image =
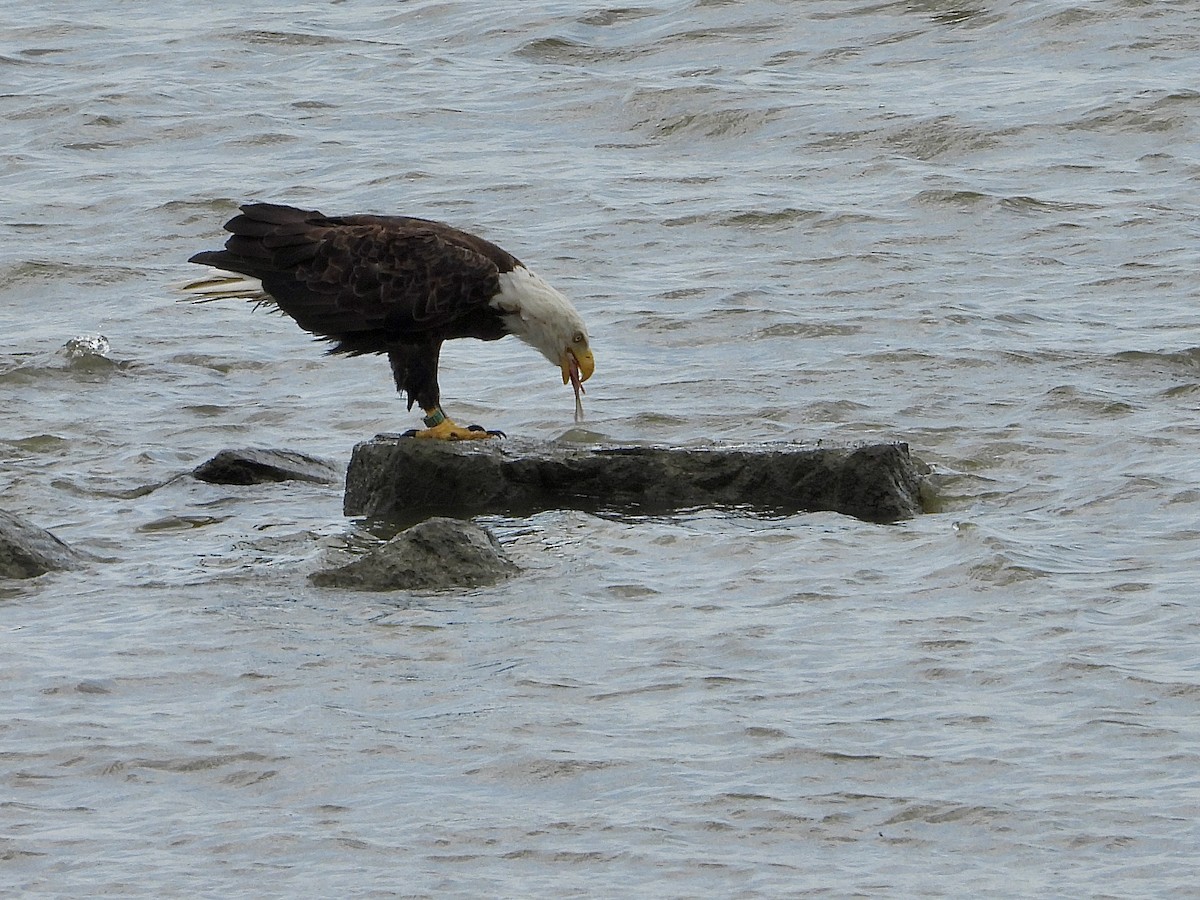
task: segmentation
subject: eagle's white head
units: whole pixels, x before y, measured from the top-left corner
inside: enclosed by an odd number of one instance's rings
[[[564,384],[570,382],[575,390],[579,417],[581,384],[593,375],[595,365],[587,329],[580,314],[566,297],[534,273],[522,266],[517,266],[512,271],[498,275],[501,289],[490,304],[500,312],[507,330],[539,351],[552,363],[560,367]]]

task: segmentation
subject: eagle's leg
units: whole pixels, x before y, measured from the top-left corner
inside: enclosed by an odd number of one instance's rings
[[[437,340],[430,343],[416,344],[397,344],[389,348],[388,354],[397,390],[407,395],[409,410],[416,402],[424,412],[425,429],[407,432],[405,436],[442,440],[459,440],[482,439],[503,435],[497,432],[489,432],[475,426],[468,428],[457,425],[445,415],[440,406],[440,394],[437,382],[438,357],[442,341]]]
[[[427,427],[414,433],[413,437],[446,440],[458,440],[485,439],[498,436],[503,437],[503,433],[487,431],[477,426],[464,427],[456,424],[446,416],[439,406],[424,410],[425,414],[424,422]]]

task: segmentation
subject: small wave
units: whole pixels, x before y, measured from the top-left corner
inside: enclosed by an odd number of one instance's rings
[[[641,7],[619,7],[619,8],[600,10],[588,13],[577,20],[579,24],[594,27],[607,27],[624,24],[655,15],[659,12],[651,8]]]
[[[950,206],[966,210],[987,207],[1028,214],[1054,213],[1101,210],[1103,206],[1089,203],[1056,201],[1029,195],[1002,196],[970,190],[932,189],[919,192],[912,198],[916,203],[934,206]]]
[[[109,357],[111,348],[109,340],[102,334],[78,336],[67,341],[57,353],[66,360],[66,370],[77,373],[100,374],[119,370],[126,367],[126,365]]]
[[[61,378],[64,372],[73,375],[91,376],[126,370],[132,366],[130,362],[112,359],[109,355],[111,347],[107,338],[99,334],[78,336],[69,340],[53,354],[30,353],[0,359],[0,384],[23,384],[41,380]]]
[[[22,438],[12,439],[0,439],[0,444],[20,451],[24,454],[38,455],[55,454],[61,454],[71,443],[68,438],[53,434],[43,433]]]
[[[563,37],[545,37],[528,42],[517,50],[515,55],[519,58],[543,64],[570,65],[588,65],[609,62],[627,61],[636,58],[640,51],[615,48],[600,47],[577,40]]]
[[[1069,131],[1113,131],[1140,135],[1186,129],[1195,117],[1197,105],[1200,101],[1200,92],[1188,90],[1168,93],[1158,92],[1145,92],[1131,99],[1124,99],[1095,108],[1081,118],[1065,126]]]
[[[995,203],[996,199],[993,195],[969,190],[956,190],[935,189],[922,191],[912,198],[917,203],[936,206],[941,205],[955,206],[961,208],[973,208],[983,204]]]
[[[1124,351],[1113,354],[1110,358],[1116,362],[1155,366],[1161,366],[1168,369],[1184,371],[1193,375],[1200,367],[1200,346],[1186,349],[1157,351]]]
[[[684,113],[668,116],[650,126],[656,138],[671,138],[681,136],[701,136],[709,138],[741,137],[752,135],[777,118],[784,111],[778,108],[761,110],[757,109],[724,108],[690,113]]]
[[[1102,209],[1102,205],[1078,202],[1051,201],[1027,195],[1010,196],[1000,200],[1001,207],[1021,212],[1033,212],[1093,211]]]
[[[264,30],[250,30],[241,35],[242,39],[249,44],[266,45],[278,45],[288,47],[313,47],[320,48],[357,43],[356,41],[333,35],[315,34],[308,34],[299,32]]]
[[[788,207],[776,210],[748,210],[732,214],[717,224],[740,228],[767,229],[787,226],[819,217],[824,214],[820,210]]]
[[[1041,404],[1042,408],[1052,410],[1072,410],[1081,412],[1091,417],[1106,417],[1123,416],[1134,412],[1135,407],[1126,401],[1094,392],[1087,392],[1070,385],[1061,385],[1047,391]]]
[[[753,337],[758,338],[818,338],[851,335],[862,332],[862,327],[858,325],[822,322],[785,322],[767,326],[759,330]]]
[[[953,116],[937,116],[937,117],[899,128],[889,133],[884,139],[883,143],[900,153],[922,161],[961,156],[978,151],[992,149],[1001,143],[1000,136],[981,128],[963,123]]]
[[[103,334],[76,336],[65,343],[60,351],[68,360],[85,359],[98,356],[107,357],[110,350],[110,342]]]
[[[144,272],[128,267],[116,265],[98,265],[74,263],[67,263],[57,260],[28,259],[0,266],[0,282],[8,288],[24,283],[52,282],[65,280],[75,283],[98,284],[113,284],[144,276]],[[36,228],[42,227],[30,222],[21,227]]]
[[[715,139],[738,138],[758,135],[769,126],[788,115],[788,107],[776,105],[759,105],[755,98],[737,91],[729,91],[710,86],[683,88],[647,88],[636,90],[626,99],[624,106],[634,117],[628,130],[648,134],[654,141],[701,138]]]

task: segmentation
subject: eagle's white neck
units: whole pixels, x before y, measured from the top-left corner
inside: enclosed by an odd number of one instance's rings
[[[536,348],[551,362],[558,366],[563,350],[571,346],[574,336],[581,333],[587,338],[587,330],[579,313],[567,298],[534,273],[519,265],[511,271],[498,275],[501,290],[490,302],[501,314],[509,332]]]

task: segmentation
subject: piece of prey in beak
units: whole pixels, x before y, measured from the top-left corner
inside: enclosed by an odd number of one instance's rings
[[[584,418],[581,395],[586,393],[582,385],[594,372],[594,358],[590,349],[581,350],[578,355],[571,349],[563,351],[560,357],[560,363],[564,385],[570,382],[574,391],[575,399],[575,422],[582,422]]]

